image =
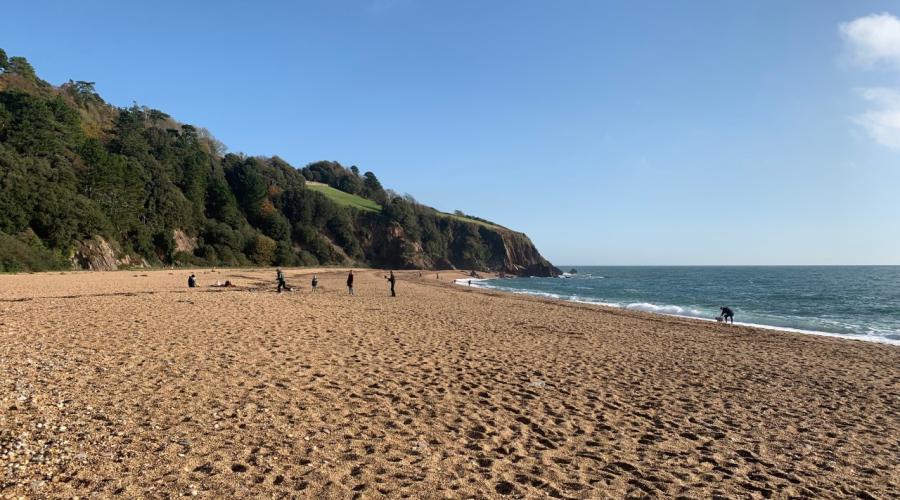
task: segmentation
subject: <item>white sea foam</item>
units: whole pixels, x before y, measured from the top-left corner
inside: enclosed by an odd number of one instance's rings
[[[622,305],[618,303],[613,303],[600,301],[595,299],[587,298],[577,298],[574,297],[569,299],[569,301],[585,304],[598,305],[617,308],[622,308]]]
[[[881,343],[900,346],[900,339],[887,338],[874,335],[856,334],[843,334],[803,329],[742,322],[734,322],[735,325],[745,326],[768,330],[777,331],[807,334],[862,341]],[[717,321],[714,319],[700,317],[698,318],[692,318],[706,321]]]
[[[493,285],[489,279],[473,280],[472,286],[494,289],[517,294],[534,296],[579,303],[641,311],[650,313],[676,317],[681,317],[712,322],[717,321],[708,315],[696,309],[674,305],[663,305],[648,303],[631,303],[626,305],[606,302],[589,298],[584,298],[574,295],[563,297],[558,294],[538,291],[510,289]],[[740,322],[734,322],[735,325],[745,326],[768,330],[825,336],[829,337],[880,343],[900,346],[900,338],[889,338],[880,336],[859,334],[859,335],[835,333],[806,329],[776,326],[763,324]],[[460,282],[466,280],[456,280]]]
[[[631,303],[624,307],[627,309],[662,314],[693,317],[707,317],[708,315],[698,310],[674,305],[660,305],[649,303]]]
[[[482,284],[490,280],[486,278],[458,278],[460,279],[455,279],[453,283],[459,285],[465,285],[467,286],[470,282],[474,286],[477,284]]]

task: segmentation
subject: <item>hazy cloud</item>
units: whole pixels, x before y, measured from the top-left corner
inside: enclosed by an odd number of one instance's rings
[[[871,108],[863,113],[854,117],[854,121],[860,126],[876,141],[880,144],[895,149],[900,149],[900,92],[886,88],[859,89],[860,96],[871,104]]]
[[[900,19],[889,13],[883,13],[864,16],[839,25],[839,30],[845,42],[846,55],[854,65],[867,69],[887,68],[892,69],[900,69]],[[870,137],[883,146],[900,150],[900,91],[883,87],[857,89],[858,94],[868,105],[868,109],[852,118],[853,122],[862,128]]]
[[[839,25],[839,29],[845,41],[849,55],[854,63],[864,67],[871,67],[882,64],[886,64],[900,68],[900,19],[889,13],[867,15]]]

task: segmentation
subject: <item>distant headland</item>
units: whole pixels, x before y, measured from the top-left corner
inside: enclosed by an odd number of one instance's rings
[[[463,269],[519,275],[552,276],[560,272],[541,255],[526,235],[463,212],[444,213],[382,187],[377,175],[331,161],[319,161],[298,169],[277,156],[253,157],[231,153],[206,129],[180,123],[163,111],[135,105],[124,109],[107,104],[97,93],[93,82],[71,80],[57,87],[41,79],[24,57],[10,57],[0,48],[0,272],[76,269],[113,270],[122,267],[181,266],[298,266],[343,265],[409,269]]]

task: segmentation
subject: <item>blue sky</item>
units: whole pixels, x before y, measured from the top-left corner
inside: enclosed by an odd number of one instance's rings
[[[565,264],[900,264],[900,20],[900,3],[867,1],[698,1],[690,2],[341,0],[316,2],[34,1],[4,4],[0,45],[11,55],[26,55],[42,77],[57,85],[71,78],[95,81],[102,96],[116,106],[137,103],[167,111],[179,120],[208,128],[233,151],[256,155],[278,155],[297,166],[325,158],[376,172],[383,184],[443,210],[462,210],[528,233],[551,262]]]

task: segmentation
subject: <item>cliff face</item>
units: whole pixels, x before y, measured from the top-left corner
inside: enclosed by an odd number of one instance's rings
[[[367,264],[377,267],[404,269],[433,269],[448,270],[453,269],[497,272],[513,276],[536,276],[543,277],[560,275],[560,271],[544,258],[525,234],[502,228],[477,228],[487,250],[485,260],[472,261],[466,252],[454,251],[451,246],[443,255],[428,255],[421,243],[409,237],[402,228],[396,225],[378,225],[370,234],[378,235],[364,242]],[[115,242],[110,242],[99,236],[79,242],[69,259],[74,269],[104,271],[135,267],[150,267],[147,261],[122,253]],[[176,231],[175,239],[180,247],[197,244],[180,231]],[[344,265],[353,265],[352,259],[342,254]],[[448,229],[447,237],[452,240],[454,236]]]
[[[401,269],[452,269],[496,272],[514,276],[537,276],[541,277],[556,276],[562,272],[542,256],[527,235],[504,228],[460,222],[454,222],[443,228],[443,236],[449,243],[444,251],[436,254],[429,254],[421,243],[412,238],[398,225],[377,225],[372,232],[374,236],[364,244],[366,259],[372,266]],[[471,247],[465,239],[473,234],[477,234],[487,252],[475,259],[469,251]]]
[[[544,277],[561,275],[561,271],[555,267],[541,255],[528,236],[524,234],[511,231],[498,231],[502,247],[497,249],[497,254],[503,257],[499,268],[490,269],[518,276],[537,276]]]
[[[70,262],[75,269],[98,271],[113,271],[122,267],[126,268],[137,267],[148,267],[146,260],[134,258],[121,252],[116,244],[112,244],[99,235],[92,238],[77,242],[70,258]]]
[[[366,259],[371,265],[377,267],[403,269],[426,269],[433,268],[444,269],[449,267],[435,264],[435,259],[429,257],[425,252],[421,244],[408,236],[401,226],[390,224],[380,224],[376,222],[373,230],[368,233],[372,236],[361,241]],[[363,224],[374,222],[370,219],[363,219]]]

